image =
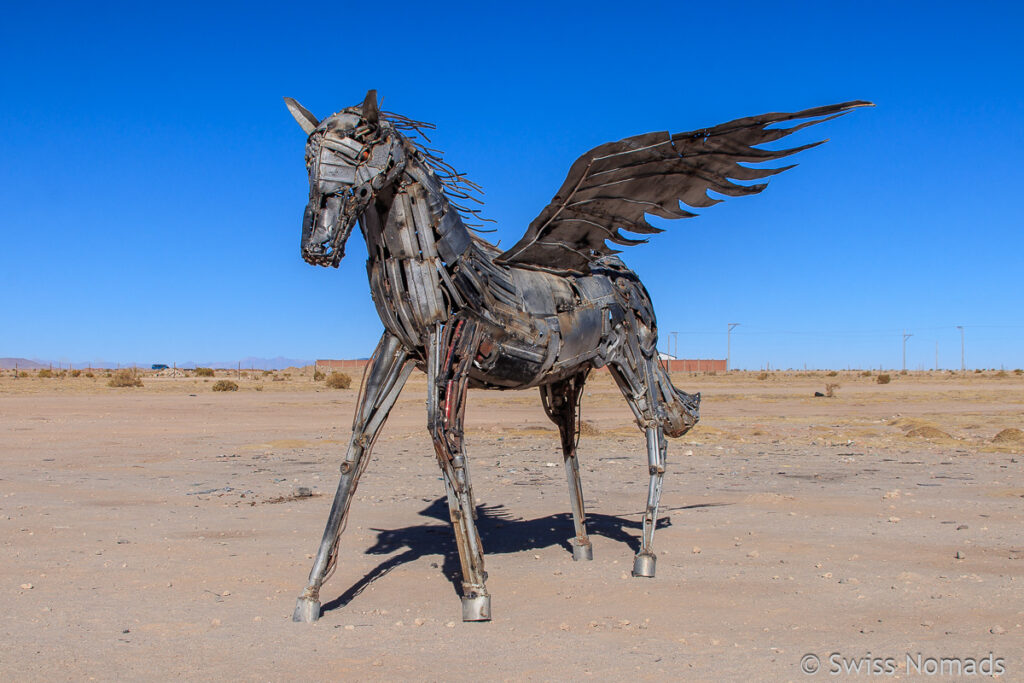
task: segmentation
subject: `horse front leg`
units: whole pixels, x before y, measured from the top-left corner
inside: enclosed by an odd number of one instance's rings
[[[478,328],[475,321],[455,318],[442,327],[438,325],[429,335],[427,368],[428,372],[428,424],[443,477],[462,570],[462,621],[490,621],[490,597],[486,589],[483,548],[475,522],[475,506],[464,445],[463,421],[469,371],[480,343]]]
[[[589,367],[572,377],[540,387],[543,407],[547,415],[559,428],[562,449],[575,531],[572,547],[574,561],[593,559],[593,549],[586,530],[586,519],[576,446],[579,434],[579,402],[589,369]]]
[[[293,616],[295,622],[315,622],[320,615],[319,591],[327,575],[336,564],[339,538],[344,528],[352,498],[362,474],[370,458],[372,447],[390,411],[414,367],[406,350],[394,335],[385,332],[370,360],[360,392],[353,424],[353,430],[345,458],[340,466],[341,476],[322,539],[306,587],[298,599]]]

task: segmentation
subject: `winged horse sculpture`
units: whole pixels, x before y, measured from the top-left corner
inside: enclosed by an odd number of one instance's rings
[[[302,227],[301,257],[310,264],[337,267],[357,221],[367,246],[370,290],[385,330],[365,372],[338,487],[306,587],[297,602],[293,620],[311,623],[320,617],[319,590],[336,563],[339,540],[353,495],[382,425],[414,367],[428,376],[427,419],[444,482],[461,565],[463,621],[489,621],[491,608],[463,435],[463,420],[468,388],[505,390],[538,387],[545,412],[559,429],[575,530],[572,542],[574,560],[592,560],[576,451],[580,397],[590,370],[607,366],[645,435],[650,476],[639,551],[634,559],[633,576],[654,577],[656,560],[652,545],[666,461],[666,437],[680,437],[698,422],[700,395],[678,391],[658,359],[656,318],[645,286],[607,244],[635,245],[647,240],[628,237],[621,230],[646,236],[660,231],[645,220],[647,214],[669,219],[695,216],[680,206],[707,207],[721,201],[708,195],[744,196],[760,193],[767,185],[734,183],[762,179],[793,167],[759,168],[743,164],[778,160],[825,141],[775,151],[758,147],[870,103],[854,101],[791,113],[769,113],[686,133],[651,132],[598,146],[575,160],[562,187],[513,247],[503,252],[475,234],[466,222],[474,212],[461,204],[478,188],[417,140],[431,126],[379,109],[375,90],[361,103],[320,120],[290,97],[284,101],[307,136],[305,155],[310,190]],[[799,121],[787,127],[769,126]]]

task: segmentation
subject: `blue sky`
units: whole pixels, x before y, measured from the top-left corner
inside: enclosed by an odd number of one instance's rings
[[[830,143],[800,155],[798,167],[776,178],[762,195],[726,200],[622,255],[647,283],[657,308],[664,349],[673,330],[684,357],[724,357],[727,323],[739,322],[731,342],[736,367],[900,367],[901,330],[915,334],[907,343],[907,367],[932,367],[937,342],[941,367],[960,367],[960,334],[954,325],[965,325],[969,367],[1024,367],[1024,240],[1020,207],[1024,150],[1024,12],[1017,3],[583,3],[552,8],[543,3],[510,3],[493,8],[439,3],[249,3],[51,3],[40,9],[8,2],[0,12],[0,300],[0,356],[133,362],[227,361],[248,356],[355,357],[369,354],[382,329],[370,301],[358,233],[339,271],[310,267],[299,258],[300,221],[307,193],[302,134],[280,99],[292,95],[320,117],[361,101],[368,87],[379,89],[385,108],[438,124],[434,145],[486,190],[486,215],[498,221],[497,239],[510,246],[558,188],[574,158],[597,144],[652,130],[686,131],[749,115],[865,98],[878,105],[802,133],[801,142],[829,136]]]

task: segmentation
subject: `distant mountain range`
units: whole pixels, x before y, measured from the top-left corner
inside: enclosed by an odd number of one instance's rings
[[[92,361],[70,363],[66,362],[52,362],[47,360],[19,358],[0,358],[0,369],[13,369],[17,367],[23,369],[35,369],[52,367],[57,368],[111,368],[136,366],[142,368],[147,368],[156,363],[162,363],[170,366],[175,364],[181,368],[190,368],[198,366],[222,369],[230,369],[240,367],[244,369],[249,368],[275,370],[291,367],[300,367],[313,364],[314,360],[286,358],[281,356],[273,358],[248,357],[238,361],[218,362],[199,362],[189,361],[177,363],[163,359],[157,359],[147,362],[134,362]]]

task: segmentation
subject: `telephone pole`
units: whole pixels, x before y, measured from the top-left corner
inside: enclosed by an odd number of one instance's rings
[[[729,323],[727,330],[727,359],[726,370],[727,372],[731,370],[731,331],[736,327],[740,325],[740,323]]]
[[[902,371],[905,372],[906,370],[906,340],[914,335],[911,333],[907,333],[904,331],[902,335],[902,348],[903,352],[902,365]]]
[[[955,326],[960,330],[961,336],[961,372],[965,372],[965,345],[964,326],[960,325]]]

